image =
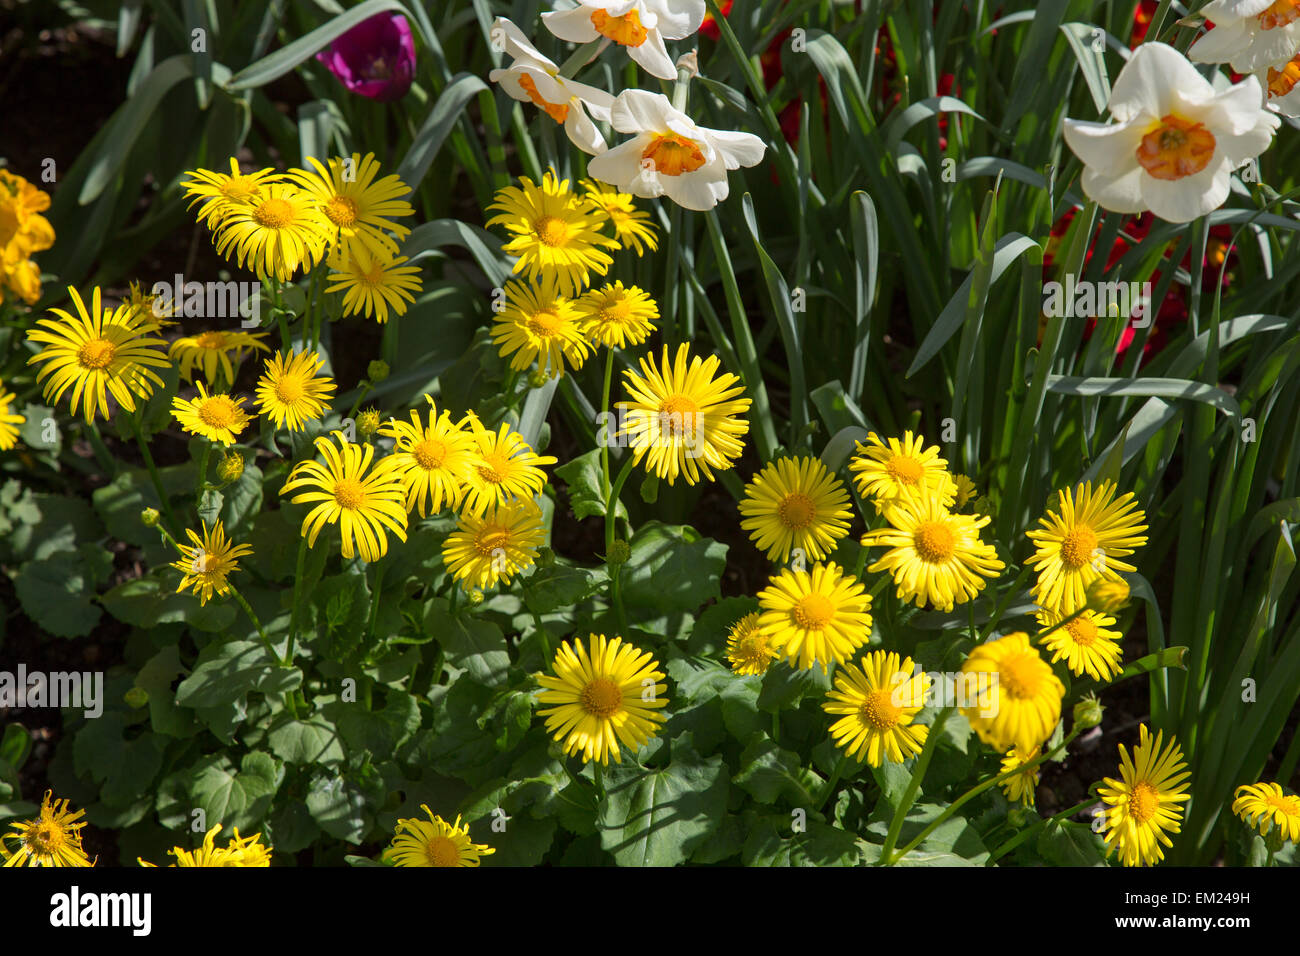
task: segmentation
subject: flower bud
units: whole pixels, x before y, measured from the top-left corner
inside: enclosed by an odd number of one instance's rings
[[[154,527],[158,525],[160,518],[159,510],[149,507],[142,510],[140,514],[140,519],[145,526],[150,527]]]
[[[1092,610],[1104,613],[1114,613],[1128,604],[1131,597],[1130,587],[1123,579],[1102,577],[1095,580],[1087,589],[1087,607]]]
[[[134,686],[124,694],[124,700],[128,706],[134,709],[142,708],[148,704],[149,698],[148,692],[144,689],[138,686]]]
[[[483,591],[481,589],[475,588],[468,592],[468,603],[472,606],[477,606],[482,604],[485,598]]]
[[[390,367],[385,361],[376,359],[370,362],[367,367],[367,377],[370,382],[376,384],[386,380],[390,373]]]
[[[1076,703],[1073,709],[1073,719],[1076,728],[1088,729],[1098,726],[1102,721],[1104,707],[1095,695],[1087,695]]]
[[[242,476],[245,462],[243,456],[237,452],[230,452],[225,454],[219,462],[217,468],[217,475],[224,484],[236,481]]]
[[[372,407],[358,413],[356,421],[357,432],[363,440],[368,440],[377,432],[381,423],[379,411]]]
[[[1027,820],[1027,814],[1021,807],[1017,806],[1008,810],[1007,817],[1007,823],[1011,826],[1017,828],[1023,827]]]
[[[544,387],[550,380],[551,376],[539,370],[535,370],[530,375],[528,379],[528,384],[530,388],[535,389]]]
[[[612,566],[618,566],[627,563],[630,559],[631,553],[629,543],[620,539],[612,542],[606,557],[607,563]]]

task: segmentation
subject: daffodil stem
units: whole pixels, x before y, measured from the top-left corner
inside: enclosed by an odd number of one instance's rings
[[[169,529],[173,534],[177,534],[180,526],[173,512],[157,468],[142,431],[140,419],[143,410],[142,408],[130,417],[133,433],[160,502],[161,508]]]
[[[985,864],[991,864],[1051,824],[1067,819],[1080,811],[1097,802],[1097,797],[1090,795],[1089,799],[1056,814],[1050,818],[1041,820],[1021,830],[991,852]]]
[[[288,642],[284,662],[289,667],[292,663],[297,634],[301,600],[301,593],[305,571],[306,554],[308,545],[306,537],[301,537],[296,562],[293,602],[292,606]]]
[[[941,709],[936,715],[927,733],[927,738],[920,755],[913,768],[909,785],[896,809],[888,830],[879,861],[881,865],[888,865],[893,862],[893,852],[898,840],[903,823],[914,802],[937,745],[942,728],[956,708],[950,705]]]
[[[928,836],[948,819],[963,805],[994,786],[1010,778],[1050,759],[1063,752],[1082,730],[1082,726],[1076,726],[1057,746],[1050,751],[987,780],[973,787],[947,807],[910,842],[890,859],[882,853],[882,862],[892,864],[922,843]],[[927,747],[931,741],[927,738]]]
[[[602,490],[608,499],[610,489],[610,464],[609,445],[611,437],[608,426],[610,397],[614,359],[614,348],[607,349],[602,391],[601,412],[601,421],[606,423],[601,443],[602,483]]]
[[[680,112],[685,112],[689,98],[689,84],[692,77],[692,72],[685,68],[679,68],[676,82],[673,90],[672,107]]]

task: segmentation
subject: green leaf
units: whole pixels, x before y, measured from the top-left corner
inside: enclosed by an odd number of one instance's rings
[[[468,73],[459,73],[444,87],[433,107],[415,135],[411,145],[397,170],[397,175],[401,181],[414,189],[420,184],[451,130],[459,120],[462,112],[471,99],[479,93],[490,89],[479,77]]]
[[[768,817],[757,824],[746,839],[743,851],[743,863],[748,866],[788,867],[833,866],[860,866],[864,857],[863,845],[854,834],[814,820],[800,821]],[[798,830],[793,826],[798,822]]]
[[[1064,822],[1049,822],[1040,833],[1036,842],[1036,850],[1048,862],[1063,866],[1106,866],[1104,840],[1085,823]]]
[[[59,550],[46,559],[24,562],[14,580],[15,590],[26,614],[45,632],[60,637],[83,637],[91,632],[102,616],[100,608],[94,605],[93,573],[78,554]]]
[[[194,670],[177,688],[176,703],[189,707],[223,707],[235,703],[253,690],[268,694],[280,694],[298,688],[302,682],[302,671],[295,667],[281,667],[259,641],[232,640],[222,644],[210,644],[201,651]]]
[[[632,556],[622,572],[623,601],[630,620],[660,620],[674,612],[692,612],[709,600],[720,596],[720,578],[726,562],[727,546],[699,535],[695,530],[687,526],[672,526],[653,521],[639,527],[630,542]]]
[[[253,832],[265,816],[281,781],[281,773],[274,759],[266,753],[255,751],[244,755],[237,771],[224,753],[203,758],[191,769],[183,773],[189,780],[188,793],[194,807],[203,809],[208,827],[220,822],[226,829],[238,828],[246,833]]]
[[[674,866],[685,861],[699,844],[718,826],[725,812],[727,800],[727,772],[721,755],[705,760],[694,751],[689,733],[672,742],[673,760],[663,770],[647,770],[630,763],[619,765],[606,776],[606,800],[600,808],[598,823],[601,844],[621,866]]]
[[[782,798],[792,806],[808,810],[816,806],[815,792],[821,779],[802,766],[799,754],[780,747],[767,736],[760,734],[752,738],[741,755],[740,762],[743,769],[733,778],[733,782],[760,803],[770,806]]]
[[[1080,396],[1147,396],[1188,399],[1211,405],[1224,413],[1240,419],[1241,411],[1236,400],[1229,394],[1213,386],[1191,380],[1145,376],[1135,378],[1080,377],[1049,375],[1047,379],[1047,389],[1052,392]]]
[[[3,735],[0,739],[0,760],[4,761],[15,770],[20,770],[31,750],[31,736],[23,725],[16,723],[10,723],[5,727]]]
[[[177,706],[172,685],[176,677],[186,672],[181,662],[179,648],[175,645],[168,645],[146,662],[136,677],[135,686],[147,692],[151,727],[157,733],[178,739],[191,736],[198,731],[193,714]]]
[[[372,806],[384,797],[382,783],[372,769],[368,774],[349,772],[340,776],[320,774],[314,776],[309,786],[305,802],[308,810],[315,821],[325,832],[338,839],[353,843],[361,843],[374,821]]]
[[[605,497],[602,490],[603,484],[600,450],[596,449],[555,468],[553,473],[566,482],[571,512],[579,520],[593,516],[604,516],[606,512]],[[627,510],[620,500],[616,505],[616,518],[627,518]]]
[[[504,683],[510,664],[506,642],[500,628],[488,621],[450,613],[441,601],[434,601],[427,607],[424,620],[426,630],[439,642],[446,652],[448,661],[458,667],[466,669],[474,680],[486,686],[494,687]]]
[[[119,711],[110,711],[93,720],[88,720],[73,737],[74,766],[78,775],[88,775],[102,786],[100,793],[102,801],[114,807],[125,807],[151,787],[162,765],[162,757],[168,741],[157,734],[147,732],[131,739],[124,739],[127,729],[124,715]]]
[[[132,579],[106,592],[100,599],[100,603],[115,618],[128,624],[147,629],[166,623],[184,623],[200,631],[215,632],[225,630],[231,626],[238,614],[234,604],[223,603],[218,599],[211,600],[204,606],[192,592],[177,592],[167,589],[156,577]]]
[[[341,762],[345,757],[335,725],[320,714],[296,720],[287,714],[283,714],[272,723],[267,735],[267,744],[273,754],[289,765],[318,764],[328,765]]]
[[[556,563],[547,567],[538,569],[529,577],[523,579],[522,590],[525,603],[530,610],[539,614],[545,614],[577,604],[601,586],[606,578],[603,572]]]
[[[408,693],[389,688],[384,708],[374,712],[366,711],[362,704],[337,701],[326,706],[324,710],[337,727],[350,753],[369,752],[377,758],[385,757],[392,753],[420,727],[421,717],[416,699]]]
[[[103,528],[87,502],[79,498],[45,494],[24,495],[23,505],[9,512],[12,523],[3,542],[3,553],[13,562],[44,559],[58,552],[77,550],[79,543],[95,541],[103,536]]]

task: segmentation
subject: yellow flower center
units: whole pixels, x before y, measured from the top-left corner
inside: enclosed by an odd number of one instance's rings
[[[257,192],[257,187],[252,177],[242,175],[232,177],[219,187],[219,192],[227,199],[240,202],[245,201]]]
[[[878,689],[868,694],[859,709],[859,716],[862,722],[875,730],[882,731],[890,729],[897,725],[902,715],[902,708],[898,707],[893,700],[893,693],[891,689]]]
[[[631,304],[626,298],[620,298],[606,304],[597,314],[597,320],[603,324],[624,324],[631,316]]]
[[[344,196],[334,196],[322,205],[322,210],[327,218],[335,225],[341,227],[352,227],[358,220],[358,205],[352,198]]]
[[[1282,813],[1283,815],[1293,817],[1300,817],[1300,797],[1281,794],[1270,791],[1265,798],[1265,803],[1271,808]]]
[[[482,480],[494,484],[504,483],[509,467],[509,458],[501,453],[490,453],[482,456],[482,461],[476,465],[476,471]]]
[[[639,47],[645,42],[648,36],[648,31],[641,23],[638,12],[634,9],[621,16],[611,16],[604,10],[594,10],[591,15],[591,23],[600,34],[621,45]]]
[[[548,338],[557,334],[563,326],[563,321],[555,311],[550,309],[543,309],[529,316],[526,323],[528,329],[534,334],[543,338]]]
[[[457,867],[460,862],[460,852],[455,842],[448,837],[439,835],[430,840],[428,847],[428,857],[433,867]]]
[[[302,382],[299,378],[285,376],[279,379],[275,387],[275,395],[282,403],[291,404],[296,402],[303,397],[305,390]]]
[[[499,525],[486,525],[476,533],[474,540],[474,548],[479,555],[486,558],[492,557],[499,552],[504,553],[510,539],[509,530]]]
[[[894,455],[885,465],[885,469],[896,482],[910,486],[918,484],[924,476],[924,466],[917,459],[903,455]]]
[[[913,533],[913,543],[916,553],[922,560],[932,563],[939,563],[947,561],[954,555],[956,548],[956,539],[952,531],[944,521],[930,521],[921,523]]]
[[[643,161],[649,161],[656,172],[663,175],[676,176],[695,171],[707,163],[699,143],[691,139],[671,133],[666,133],[654,137],[642,153]]]
[[[586,684],[580,693],[579,700],[582,707],[588,714],[603,719],[609,719],[621,709],[623,698],[622,690],[616,683],[607,678],[599,677]]]
[[[999,663],[998,672],[998,684],[1009,697],[1016,699],[1028,699],[1035,695],[1042,681],[1041,659],[1031,651],[1008,656]]]
[[[195,346],[202,349],[217,350],[225,348],[225,333],[218,331],[205,331],[195,337]]]
[[[678,438],[694,433],[700,410],[697,404],[688,396],[676,394],[662,400],[658,408],[661,430],[666,432],[670,438]]]
[[[804,596],[793,607],[793,617],[798,626],[807,630],[819,630],[825,628],[833,619],[835,615],[835,603],[825,595],[815,592]]]
[[[425,470],[433,470],[441,467],[447,454],[447,447],[443,442],[433,439],[424,439],[414,446],[411,453],[419,466]]]
[[[1098,545],[1098,537],[1091,527],[1085,524],[1079,524],[1070,530],[1062,539],[1059,552],[1062,561],[1068,569],[1077,570],[1092,561],[1094,552]]]
[[[1300,55],[1297,55],[1280,70],[1270,67],[1267,73],[1267,80],[1268,94],[1270,98],[1279,98],[1290,94],[1300,81]]]
[[[27,838],[28,845],[41,854],[49,854],[61,847],[64,842],[63,834],[58,825],[51,821],[42,821],[28,831]]]
[[[109,341],[102,338],[89,340],[81,345],[77,354],[78,362],[84,369],[95,370],[107,367],[114,359],[116,352],[116,347]]]
[[[225,396],[211,396],[198,407],[198,417],[207,425],[213,428],[228,428],[237,420],[238,408],[232,400]]]
[[[295,219],[294,208],[287,200],[276,198],[268,198],[258,205],[253,214],[253,218],[259,225],[271,229],[282,229],[291,225]]]
[[[1099,634],[1097,626],[1089,617],[1080,616],[1065,624],[1064,628],[1077,645],[1088,648],[1098,641]]]
[[[768,650],[768,639],[762,632],[757,631],[737,641],[731,654],[733,659],[747,665],[754,666],[763,666],[769,661],[770,657]]]
[[[1157,789],[1146,781],[1141,781],[1134,786],[1129,802],[1129,815],[1139,824],[1144,824],[1155,815],[1160,805],[1160,797]]]
[[[350,478],[344,478],[336,481],[333,490],[334,497],[339,506],[353,510],[359,509],[365,501],[365,495],[362,485],[358,480]]]
[[[533,103],[540,108],[557,123],[562,124],[566,121],[569,112],[570,106],[566,104],[554,104],[544,99],[538,91],[534,80],[530,75],[524,73],[519,76],[518,81]]]
[[[1270,7],[1257,16],[1258,21],[1262,29],[1268,30],[1287,26],[1300,18],[1300,0],[1277,0]]]
[[[550,216],[544,216],[534,224],[535,231],[540,241],[544,244],[551,247],[559,247],[565,245],[570,237],[569,225],[561,218]]]
[[[802,530],[812,523],[815,516],[815,506],[809,497],[801,493],[796,492],[788,495],[779,503],[777,511],[778,518],[785,527],[794,530]]]
[[[1190,122],[1172,113],[1165,116],[1143,136],[1136,153],[1139,164],[1154,178],[1166,181],[1175,181],[1202,171],[1214,156],[1216,148],[1216,138],[1203,124]]]

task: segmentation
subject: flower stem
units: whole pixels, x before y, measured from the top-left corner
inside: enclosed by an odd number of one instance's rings
[[[133,433],[160,502],[160,506],[168,526],[173,535],[178,534],[180,526],[173,512],[157,468],[142,430],[140,420],[142,409],[129,417]]]
[[[841,754],[831,776],[817,801],[817,809],[823,809],[834,796],[835,789],[839,782],[848,764],[849,759],[847,754]]]
[[[1029,838],[1052,824],[1068,818],[1097,802],[1097,797],[1090,795],[1089,799],[1058,813],[1049,819],[1041,820],[1022,830],[1000,845],[991,853],[985,865],[992,863],[1014,849]]]
[[[200,458],[197,487],[196,492],[196,508],[201,506],[203,494],[206,488],[206,477],[211,449],[211,442],[204,439]]]
[[[299,611],[301,603],[301,592],[305,575],[305,562],[308,545],[306,537],[301,537],[296,562],[293,602],[291,614],[288,643],[285,658],[286,666],[292,663],[296,639],[298,633]]]
[[[620,493],[633,468],[634,458],[629,454],[611,489],[606,500],[605,546],[607,555],[612,547],[615,538],[616,512]]]
[[[559,77],[567,79],[575,77],[580,70],[605,48],[610,42],[608,38],[602,37],[586,43],[576,49],[560,68]]]
[[[608,422],[608,418],[613,366],[614,362],[614,348],[608,348],[606,356],[602,391],[601,412],[601,422]],[[607,499],[610,491],[610,464],[609,445],[611,437],[607,426],[601,446],[602,482],[602,490]]]
[[[927,738],[917,762],[913,768],[909,785],[898,805],[892,818],[879,861],[879,865],[889,865],[905,819],[913,804],[936,748],[941,729],[955,710],[954,706],[950,705],[941,709],[937,714],[927,734]]]

